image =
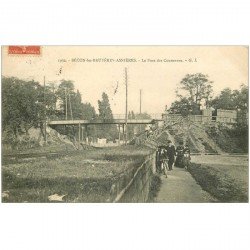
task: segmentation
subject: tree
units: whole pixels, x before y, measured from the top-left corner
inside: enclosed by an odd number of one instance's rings
[[[234,110],[236,109],[235,96],[234,92],[229,88],[225,88],[225,89],[221,91],[220,95],[216,97],[212,100],[211,99],[210,105],[215,109],[221,109]]]
[[[57,96],[61,103],[60,107],[61,109],[61,116],[66,119],[66,113],[67,115],[67,119],[81,119],[90,120],[95,119],[97,115],[96,116],[95,108],[89,103],[84,103],[82,102],[82,98],[80,93],[79,90],[75,90],[74,83],[71,81],[62,80],[56,92]],[[57,130],[61,133],[65,133],[73,138],[74,137],[78,137],[78,130],[73,127],[68,127],[65,131],[65,127],[57,128]],[[93,126],[89,128],[88,129],[88,135],[94,137],[96,133],[95,132],[95,127]]]
[[[23,129],[27,133],[29,128],[33,126],[37,127],[45,118],[45,113],[44,111],[45,107],[44,103],[41,103],[40,97],[41,87],[38,82],[32,81],[26,81],[18,79],[13,77],[9,78],[4,76],[2,79],[2,86],[3,98],[2,102],[3,106],[3,129],[9,129],[17,138],[18,134],[23,132]]]
[[[45,87],[41,85],[33,80],[29,81],[16,78],[12,77],[2,77],[2,86],[3,100],[2,98],[3,110],[2,112],[3,116],[3,131],[5,135],[4,141],[12,146],[16,145],[19,140],[19,135],[26,133],[28,136],[28,132],[31,127],[40,128],[42,136],[45,136],[44,132],[44,128],[45,120],[51,117],[55,112],[56,95],[51,89],[49,85]]]
[[[76,93],[74,92],[73,91],[70,95],[69,101],[70,99],[71,104],[70,104],[72,109],[72,113],[73,119],[84,119],[84,113],[82,100],[81,95],[79,91],[78,89]]]
[[[82,103],[81,95],[79,91],[75,91],[73,82],[62,80],[57,89],[55,83],[47,83],[45,87],[34,81],[27,81],[12,77],[2,77],[2,107],[3,129],[5,136],[4,141],[8,143],[14,143],[15,140],[18,141],[18,135],[27,132],[31,127],[40,128],[42,134],[44,137],[44,128],[45,120],[49,118],[52,119],[57,118],[61,119],[65,117],[66,105],[67,103],[67,115],[69,119],[84,119],[91,120],[96,118],[96,113],[94,107],[89,103]],[[68,126],[65,130],[65,126],[59,126],[55,128],[60,133],[66,134],[74,138],[79,131],[72,126]],[[95,131],[94,126],[88,129],[89,135],[95,135]],[[59,113],[56,109],[57,99],[61,102]],[[103,100],[108,101],[107,96]]]
[[[211,101],[211,106],[215,109],[238,110],[238,116],[241,116],[246,117],[248,110],[248,86],[242,84],[240,88],[240,90],[231,90],[230,88],[226,88],[222,90],[220,94]]]
[[[134,135],[135,128],[138,126],[133,124],[128,124],[127,131],[128,138],[129,140],[133,139]],[[135,119],[135,115],[133,111],[129,111],[128,115],[128,119],[131,120]]]
[[[233,95],[235,106],[237,109],[241,114],[246,115],[248,112],[248,86],[244,84],[243,83],[240,87],[240,90],[235,90],[233,91]]]
[[[88,120],[92,120],[96,118],[97,116],[95,109],[90,103],[82,103],[82,109],[81,107],[83,119]]]
[[[200,109],[201,101],[205,101],[207,107],[209,105],[212,94],[212,81],[209,81],[208,76],[201,73],[197,73],[195,74],[188,74],[181,80],[180,85],[180,89],[176,89],[176,93],[178,100],[171,104],[171,106],[169,110],[170,113],[180,114],[184,116],[188,115],[189,114],[198,115],[201,113]],[[180,94],[179,90],[184,91],[184,95]]]
[[[190,114],[199,114],[200,112],[199,108],[200,108],[198,104],[194,103],[192,103],[186,98],[184,97],[172,103],[170,107],[169,112],[171,114],[181,114],[182,116],[186,116]]]
[[[89,103],[84,103],[80,104],[82,105],[81,111],[82,109],[82,115],[84,120],[91,120],[96,119],[97,115],[94,107]],[[97,134],[96,136],[96,125],[93,125],[88,127],[88,136],[93,137],[91,138],[96,138]]]
[[[62,80],[56,92],[57,97],[60,102],[61,116],[68,119],[73,118],[73,113],[72,100],[71,100],[74,95],[75,95],[74,90],[74,85],[73,81],[68,80]]]
[[[240,90],[233,90],[233,93],[232,93],[234,100],[235,105],[235,109],[237,109],[237,122],[231,132],[233,137],[234,136],[238,139],[238,143],[239,147],[240,148],[244,150],[244,152],[248,152],[248,97],[249,99],[248,94],[249,93],[247,85],[242,84],[240,88]]]
[[[105,120],[112,120],[113,118],[112,112],[109,101],[108,95],[104,92],[103,92],[102,96],[102,100],[98,100],[98,102],[99,118]]]
[[[148,120],[152,119],[150,115],[148,113],[144,112],[143,113],[135,114],[133,115],[135,115],[135,119],[150,119]],[[141,124],[143,125],[135,125],[136,130],[140,132],[138,133],[144,132],[147,126],[148,125]]]
[[[46,113],[44,114],[46,117],[47,118],[51,118],[56,116],[56,108],[57,96],[55,92],[56,86],[54,83],[47,83],[45,87],[39,84],[37,89],[38,93],[38,103],[43,105],[46,109]]]
[[[151,117],[148,113],[144,112],[145,113],[140,113],[135,115],[135,119],[151,119]]]
[[[104,121],[111,121],[113,120],[113,116],[111,108],[109,101],[108,95],[104,92],[102,94],[102,100],[98,100],[98,107],[99,113],[98,118]],[[109,139],[115,139],[117,136],[117,130],[116,125],[102,125],[102,128],[99,129],[98,135],[102,137],[105,137]]]
[[[201,73],[197,73],[195,74],[188,74],[182,79],[180,83],[181,85],[181,89],[188,93],[187,98],[187,99],[191,101],[191,103],[194,103],[199,105],[200,101],[204,99],[207,104],[212,93],[212,81],[209,81],[208,76]],[[177,93],[180,98],[182,98],[182,96]]]

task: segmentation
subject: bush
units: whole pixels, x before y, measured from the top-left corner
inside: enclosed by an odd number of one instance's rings
[[[211,127],[206,130],[206,132],[215,142],[223,151],[230,153],[247,153],[248,151],[248,128],[244,128],[240,127],[238,125],[234,126],[236,127],[230,128],[221,124],[217,126],[219,127]]]

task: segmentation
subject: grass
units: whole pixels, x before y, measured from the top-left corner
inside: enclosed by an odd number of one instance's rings
[[[225,126],[221,125],[217,126],[219,127],[211,127],[206,130],[206,132],[211,139],[225,152],[232,153],[246,153],[248,152],[248,148],[247,146],[248,144],[247,135],[244,139],[244,141],[240,140],[239,135],[235,134],[235,129],[229,128]]]
[[[80,151],[71,155],[69,154],[59,158],[49,159],[40,158],[30,159],[27,161],[18,159],[15,163],[4,164],[2,167],[2,191],[9,191],[9,196],[1,199],[4,202],[48,202],[48,196],[56,193],[59,195],[65,195],[64,202],[105,202],[110,201],[110,190],[113,183],[122,176],[136,171],[136,166],[139,167],[144,160],[146,155],[150,154],[151,150],[145,147],[127,146],[122,146],[115,148],[95,149],[84,151]]]
[[[229,167],[221,165],[210,166],[205,164],[198,164],[192,163],[189,169],[189,171],[197,182],[204,190],[208,192],[215,197],[221,202],[248,202],[248,185],[247,181],[243,181],[233,177],[230,173]],[[232,168],[236,168],[236,166],[231,166]],[[225,168],[229,169],[228,172]],[[244,178],[247,180],[247,176]]]
[[[154,174],[151,181],[150,185],[149,198],[149,202],[154,202],[154,199],[157,195],[160,190],[161,184],[162,186],[162,181],[159,175],[158,174]]]
[[[37,145],[33,147],[29,148],[25,148],[25,147],[18,149],[11,149],[7,147],[5,146],[7,145],[2,144],[2,153],[5,154],[25,153],[44,153],[48,152],[67,151],[74,151],[75,149],[73,145],[74,144],[58,143],[59,144],[54,143],[52,144],[48,143],[48,144],[46,147],[38,146]]]

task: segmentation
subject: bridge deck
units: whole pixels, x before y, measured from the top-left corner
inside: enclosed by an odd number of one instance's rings
[[[126,124],[125,119],[114,119],[112,120],[61,120],[55,121],[57,120],[52,121],[48,121],[47,124],[52,126],[55,125],[94,125],[113,124]],[[160,120],[150,119],[139,119],[141,120],[133,119],[128,119],[127,122],[127,124],[152,124]]]

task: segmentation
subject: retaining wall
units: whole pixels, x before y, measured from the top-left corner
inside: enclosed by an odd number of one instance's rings
[[[123,174],[117,181],[113,183],[110,191],[111,201],[116,202],[135,202],[133,203],[142,202],[147,202],[149,198],[150,189],[152,178],[156,170],[155,167],[155,152],[146,157],[144,162],[140,166],[136,166],[126,173]]]

